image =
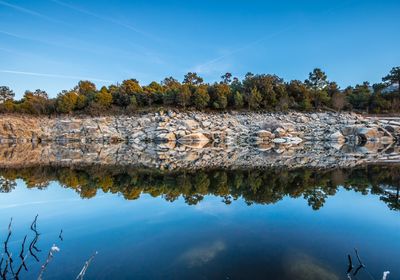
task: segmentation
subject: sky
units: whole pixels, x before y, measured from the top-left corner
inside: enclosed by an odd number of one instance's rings
[[[100,0],[75,1],[69,0],[0,0],[0,85],[6,85],[13,89],[17,98],[21,98],[25,90],[44,89],[53,97],[62,90],[73,88],[80,80],[93,80],[98,87],[119,82],[125,79],[136,78],[143,84],[161,80],[169,75],[181,80],[186,72],[196,72],[208,82],[218,81],[224,72],[230,72],[241,79],[247,72],[276,74],[287,80],[295,79],[304,80],[313,68],[320,67],[327,73],[329,79],[344,87],[368,80],[372,83],[378,82],[395,66],[400,66],[400,35],[398,37],[400,0],[359,0],[327,1],[313,0],[296,1],[220,0],[185,1],[169,0],[112,1]]]

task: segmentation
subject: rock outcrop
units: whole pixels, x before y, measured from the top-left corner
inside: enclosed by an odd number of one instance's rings
[[[338,143],[349,142],[354,143],[377,142],[390,143],[400,138],[400,122],[396,119],[389,119],[365,118],[360,115],[349,113],[338,114],[329,112],[321,113],[300,113],[296,112],[282,113],[243,113],[239,112],[225,113],[215,113],[160,111],[160,112],[129,116],[81,117],[62,116],[49,118],[28,116],[0,115],[0,143],[52,142],[113,143],[120,142],[140,144],[146,142],[173,142],[188,143],[203,142],[232,144],[257,143],[299,144],[301,142],[333,142]]]

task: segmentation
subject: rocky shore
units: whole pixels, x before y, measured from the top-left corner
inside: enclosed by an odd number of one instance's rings
[[[339,114],[330,112],[320,113],[300,113],[296,112],[284,113],[215,113],[160,111],[160,112],[129,116],[91,117],[74,117],[64,116],[49,118],[27,116],[5,115],[0,116],[0,143],[22,143],[61,142],[102,143],[106,144],[120,142],[133,143],[139,145],[145,142],[175,142],[198,147],[210,143],[238,144],[247,143],[261,143],[298,144],[302,142],[334,142],[338,143],[351,142],[359,143],[363,142],[379,142],[388,144],[396,141],[400,135],[400,120],[366,118],[360,115],[348,113]]]
[[[79,117],[38,118],[15,116],[2,116],[0,126],[0,167],[18,167],[40,165],[70,166],[77,165],[128,165],[151,168],[168,169],[242,168],[285,167],[291,168],[304,167],[324,168],[350,167],[366,163],[386,162],[400,162],[400,147],[398,143],[400,132],[400,123],[397,119],[383,118],[367,118],[357,114],[313,113],[306,114],[294,112],[285,114],[273,113],[210,113],[191,112],[183,113],[169,111],[133,116],[97,117]]]

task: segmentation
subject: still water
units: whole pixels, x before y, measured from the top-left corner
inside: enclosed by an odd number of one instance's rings
[[[23,239],[27,235],[25,250],[27,271],[21,268],[20,279],[36,279],[52,245],[59,247],[43,274],[43,279],[75,279],[90,256],[97,252],[86,273],[85,279],[347,279],[348,253],[352,258],[354,267],[350,279],[382,279],[383,271],[390,271],[388,279],[400,279],[400,216],[399,207],[400,165],[379,165],[327,171],[305,169],[289,170],[230,170],[170,171],[130,169],[126,167],[38,167],[0,170],[0,220],[2,241],[6,240],[9,222],[12,216],[11,236],[8,245],[13,257],[14,274],[21,262],[19,256]],[[30,254],[28,248],[35,235],[30,226],[36,215],[39,237],[35,245],[40,252],[33,250],[39,262]],[[354,249],[358,249],[361,258],[366,267],[353,276],[358,263]],[[7,271],[7,279],[12,278],[12,272]]]

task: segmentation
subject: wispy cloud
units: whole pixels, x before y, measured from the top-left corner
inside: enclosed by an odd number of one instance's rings
[[[280,35],[295,26],[296,25],[292,24],[282,29],[262,37],[256,40],[250,42],[230,51],[228,51],[222,55],[218,56],[203,63],[197,65],[192,68],[195,72],[197,70],[199,73],[206,71],[204,70],[211,71],[212,67],[221,61],[238,53],[246,50],[263,42],[268,39],[270,39],[279,35]]]
[[[0,0],[0,5],[8,7],[18,11],[24,13],[41,18],[48,21],[59,23],[64,23],[58,20],[47,16],[38,12],[13,4]]]
[[[99,19],[108,22],[112,23],[125,28],[152,39],[155,40],[159,41],[160,39],[149,33],[124,22],[110,17],[108,17],[94,13],[88,10],[72,5],[69,4],[62,1],[56,0],[50,0],[53,2],[60,5],[76,11]]]
[[[84,80],[88,80],[102,82],[112,83],[114,81],[103,79],[95,78],[91,77],[73,76],[69,75],[53,74],[44,73],[30,72],[23,71],[5,70],[0,70],[1,73],[15,74],[18,75],[25,75],[42,77],[57,78],[65,79]]]

